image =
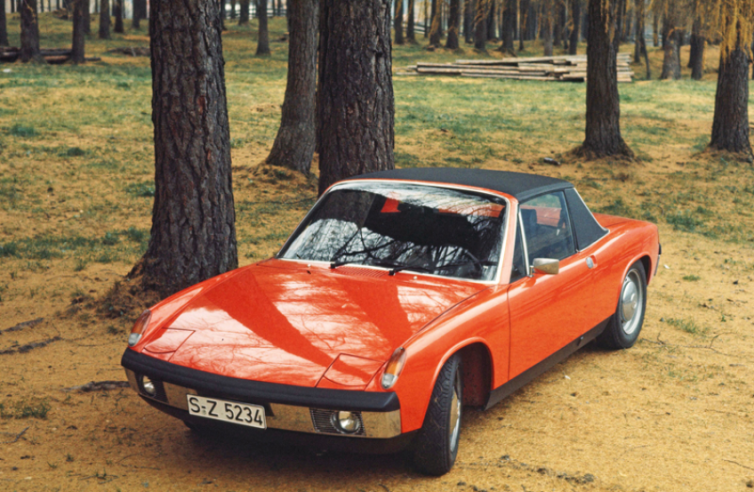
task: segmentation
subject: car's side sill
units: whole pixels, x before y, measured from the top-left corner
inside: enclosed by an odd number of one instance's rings
[[[553,354],[497,388],[491,391],[485,409],[490,408],[544,373],[557,364],[565,360],[580,348],[593,340],[603,332],[610,319],[608,318],[586,333]]]

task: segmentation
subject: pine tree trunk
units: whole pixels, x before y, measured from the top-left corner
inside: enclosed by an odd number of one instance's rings
[[[236,0],[230,0],[231,9],[230,14],[230,18],[234,20],[236,19]]]
[[[528,38],[527,35],[529,8],[530,4],[530,0],[520,0],[519,9],[519,51],[525,50],[525,42]]]
[[[290,32],[287,83],[280,126],[270,154],[266,160],[268,164],[286,167],[305,174],[309,173],[315,145],[315,118],[316,66],[318,14],[318,0],[288,0],[288,17],[291,25]]]
[[[129,278],[141,277],[142,289],[157,292],[163,297],[237,267],[235,217],[231,175],[230,140],[225,88],[219,7],[215,0],[188,0],[184,2],[152,1],[150,18],[152,77],[152,103],[155,150],[155,194],[150,242],[146,253],[129,274]]]
[[[660,24],[659,19],[659,15],[656,13],[654,13],[653,18],[653,44],[654,48],[659,47],[660,40],[659,31]]]
[[[563,35],[562,31],[561,16],[560,17],[561,6],[560,2],[556,1],[552,11],[551,16],[553,19],[553,45],[560,47],[561,42]]]
[[[98,34],[100,39],[110,39],[110,11],[109,0],[100,0],[100,15],[99,30]]]
[[[491,41],[496,39],[495,12],[495,0],[489,0],[489,5],[488,7],[489,11],[487,19],[487,40]]]
[[[132,28],[136,30],[140,29],[140,21],[142,17],[141,12],[141,4],[147,0],[132,0]]]
[[[20,58],[22,62],[47,63],[40,53],[40,42],[38,20],[36,5],[36,0],[21,0],[18,6],[20,13],[20,22],[21,28],[20,39],[21,43],[20,52]]]
[[[589,0],[588,7],[589,31],[587,49],[587,93],[586,130],[585,141],[576,153],[590,159],[616,155],[634,157],[632,152],[623,141],[620,130],[620,105],[617,80],[617,56],[620,38],[619,29],[621,22],[618,2],[605,2],[601,0]]]
[[[114,11],[113,13],[115,18],[114,31],[116,33],[124,33],[124,17],[123,0],[114,0]]]
[[[415,0],[408,0],[408,15],[406,31],[406,38],[409,43],[414,44],[416,43],[415,34]]]
[[[645,28],[644,19],[644,0],[635,0],[634,6],[636,15],[635,32],[634,55],[634,63],[636,64],[641,63],[642,49],[644,41]]]
[[[84,30],[85,26],[85,19],[84,10],[87,4],[87,0],[71,0],[73,5],[72,40],[72,53],[69,61],[74,64],[80,64],[85,62],[85,34]]]
[[[515,32],[517,12],[517,0],[505,0],[505,8],[503,12],[503,17],[502,34],[503,42],[502,47],[504,52],[513,53],[515,52]]]
[[[270,54],[268,26],[267,9],[267,0],[257,0],[258,32],[258,42],[256,54],[257,56],[261,56]]]
[[[390,0],[322,0],[320,29],[319,86],[317,96],[317,142],[320,166],[319,194],[336,181],[363,173],[394,168],[394,101],[391,66],[390,21]]]
[[[450,0],[449,24],[448,29],[446,43],[446,48],[451,49],[459,49],[460,46],[459,41],[460,8],[460,0]]]
[[[249,18],[250,0],[240,0],[240,6],[239,25],[249,25]]]
[[[0,46],[9,46],[7,31],[7,26],[6,11],[4,1],[1,9],[0,7]]]
[[[395,44],[400,45],[404,44],[403,27],[403,0],[394,0],[395,12],[394,18],[394,22]]]
[[[486,51],[487,31],[487,14],[490,0],[475,0],[474,25],[474,31],[475,49],[484,52]]]
[[[570,4],[572,28],[570,36],[568,51],[569,55],[576,55],[578,52],[578,46],[581,28],[580,22],[581,20],[581,0],[571,0]],[[643,0],[636,0],[641,1]]]
[[[709,146],[714,149],[751,155],[752,151],[749,138],[748,99],[749,95],[748,80],[748,68],[749,60],[746,51],[739,46],[725,57],[722,53],[719,70],[711,141]]]
[[[553,56],[553,0],[544,0],[542,4],[542,13],[541,17],[542,27],[542,34],[544,50],[544,56]]]

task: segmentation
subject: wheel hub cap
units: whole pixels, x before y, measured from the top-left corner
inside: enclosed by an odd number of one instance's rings
[[[629,279],[624,285],[622,296],[622,312],[624,321],[627,322],[631,320],[635,313],[638,302],[638,290],[634,282]]]
[[[644,290],[640,275],[635,271],[630,271],[625,280],[620,296],[620,311],[622,330],[627,335],[631,335],[639,328],[642,316]]]
[[[461,416],[462,403],[459,397],[458,387],[461,379],[457,377],[457,380],[454,388],[450,411],[450,447],[453,451],[457,448],[460,430]]]

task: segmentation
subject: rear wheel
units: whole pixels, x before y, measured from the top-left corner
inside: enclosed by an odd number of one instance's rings
[[[453,466],[457,455],[460,433],[462,410],[462,377],[461,358],[459,354],[455,354],[446,362],[437,378],[423,424],[415,441],[414,454],[414,463],[417,470],[428,475],[440,476],[448,472]]]
[[[601,346],[612,349],[622,349],[629,348],[634,345],[642,328],[645,313],[647,294],[647,286],[645,270],[640,260],[631,266],[622,283],[617,309],[604,331],[597,339]]]

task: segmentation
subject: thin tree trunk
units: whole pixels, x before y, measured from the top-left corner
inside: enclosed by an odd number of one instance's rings
[[[570,33],[570,37],[568,51],[569,55],[576,55],[578,52],[578,46],[581,28],[580,22],[581,20],[581,0],[571,0],[570,3],[571,16],[572,28]],[[636,0],[641,1],[643,0]]]
[[[236,19],[236,0],[230,0],[231,9],[230,14],[230,18],[234,20]]]
[[[449,24],[448,29],[446,43],[446,48],[451,49],[459,49],[459,35],[460,13],[460,0],[450,0]]]
[[[710,148],[738,153],[743,153],[750,157],[752,151],[749,138],[748,100],[749,95],[748,80],[748,67],[749,61],[747,52],[740,45],[726,55],[722,48],[718,80]]]
[[[240,6],[239,25],[249,25],[249,18],[250,0],[240,0]]]
[[[668,33],[664,48],[663,69],[660,78],[661,80],[672,79],[677,80],[681,78],[680,55],[680,41],[679,39],[680,31],[676,29],[672,19],[666,17],[666,21],[668,25]]]
[[[119,33],[124,33],[124,15],[123,0],[114,0],[114,12],[113,12],[115,19],[114,32]]]
[[[395,44],[400,45],[404,44],[403,27],[403,0],[394,0],[395,13],[394,18],[394,26]]]
[[[7,25],[6,12],[5,5],[3,0],[3,4],[0,10],[0,46],[8,46],[9,44],[7,32]]]
[[[40,53],[40,44],[38,20],[36,5],[36,0],[21,0],[18,6],[20,13],[20,22],[21,28],[20,39],[21,43],[20,52],[20,58],[22,62],[47,63]]]
[[[561,23],[561,12],[562,4],[556,0],[552,10],[553,26],[553,45],[560,47],[563,35],[562,31],[564,26]]]
[[[83,2],[84,27],[84,34],[87,35],[91,34],[91,15],[90,11],[91,9],[90,0],[82,0]]]
[[[653,19],[653,47],[659,47],[660,41],[660,36],[659,29],[660,25],[659,14],[654,12]]]
[[[485,53],[486,49],[486,44],[488,31],[487,24],[487,17],[489,4],[491,0],[475,0],[474,27],[475,49]]]
[[[110,39],[110,11],[109,0],[100,0],[100,10],[99,35],[99,39]]]
[[[415,34],[415,0],[408,0],[408,15],[406,31],[406,38],[409,43],[414,44],[416,43]]]
[[[590,159],[616,155],[633,157],[633,153],[624,142],[620,130],[620,105],[617,80],[617,55],[620,37],[619,30],[621,23],[619,4],[615,1],[609,2],[602,0],[588,0],[589,31],[587,49],[587,93],[586,130],[585,141],[576,153]]]
[[[318,11],[318,0],[289,0],[287,8],[290,22],[289,56],[286,92],[282,109],[281,123],[271,151],[266,161],[269,164],[283,166],[308,175],[315,146],[315,102]]]
[[[143,18],[142,13],[142,6],[147,0],[132,0],[132,28],[136,30],[140,29],[140,20]]]
[[[429,7],[428,6],[428,2],[425,0],[423,4],[424,6],[424,20],[423,18],[424,36],[422,36],[426,39],[427,38],[429,34],[428,18],[428,11]]]
[[[528,20],[529,12],[530,0],[520,0],[519,9],[519,51],[525,50],[525,41],[527,37]]]
[[[74,64],[81,64],[85,62],[85,34],[84,30],[85,24],[85,19],[84,10],[87,4],[87,0],[72,0],[73,6],[72,39],[72,52],[69,61]]]
[[[487,18],[487,41],[496,40],[495,17],[495,0],[489,0],[489,4],[488,8],[489,10]]]
[[[258,42],[256,54],[257,56],[261,56],[270,54],[268,26],[267,11],[267,0],[257,0],[258,32]]]
[[[702,19],[696,18],[693,25],[691,41],[691,52],[689,64],[692,69],[692,79],[697,80],[702,80],[704,73],[704,67],[706,40],[706,36],[702,28]]]
[[[129,274],[129,278],[141,278],[141,289],[158,292],[163,297],[237,267],[235,219],[231,174],[230,139],[225,88],[219,8],[216,0],[191,0],[184,2],[152,1],[150,20],[153,97],[152,103],[155,149],[155,194],[150,241],[146,253]]]
[[[544,49],[544,56],[553,56],[553,0],[544,0],[542,4],[542,33]]]
[[[390,0],[322,0],[320,30],[319,87],[317,95],[317,124],[320,171],[319,190],[320,194],[332,184],[340,179],[363,173],[394,168],[394,100],[391,69],[390,18]]]
[[[464,34],[465,42],[469,44],[473,43],[474,36],[473,33],[473,10],[474,0],[465,0],[464,5]]]
[[[645,0],[635,0],[634,6],[636,15],[635,32],[634,61],[635,64],[641,63],[642,49],[644,43],[645,25],[644,20],[645,16],[644,11]]]

